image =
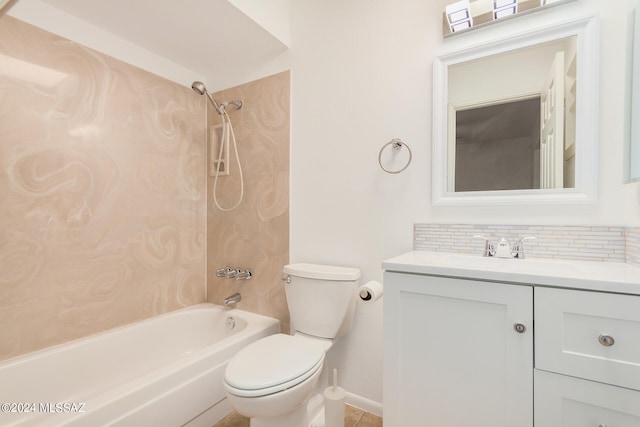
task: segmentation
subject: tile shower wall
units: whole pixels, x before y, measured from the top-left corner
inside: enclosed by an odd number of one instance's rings
[[[204,98],[195,96],[191,90],[9,17],[0,18],[0,233],[0,359],[4,359],[204,301],[206,222],[205,119]]]
[[[287,71],[214,94],[218,101],[241,100],[244,104],[240,110],[228,107],[237,141],[237,146],[244,176],[244,199],[237,209],[229,212],[221,212],[216,206],[213,199],[214,176],[208,178],[208,266],[207,275],[208,301],[220,305],[224,298],[239,291],[243,299],[236,307],[279,319],[284,332],[288,330],[289,319],[281,276],[283,266],[289,261],[289,203],[290,75]],[[239,176],[233,152],[231,148],[229,175],[219,177],[217,192],[221,207],[231,207],[239,197]],[[215,277],[215,269],[227,266],[252,269],[254,276],[249,280],[233,280]],[[219,124],[219,117],[209,108],[210,123]]]
[[[414,224],[414,249],[421,250],[482,254],[484,247],[484,240],[472,237],[476,235],[484,235],[495,242],[499,236],[505,236],[511,244],[523,236],[534,236],[538,239],[525,242],[525,253],[533,257],[622,262],[640,260],[640,246],[638,242],[639,233],[637,228],[598,226],[561,226],[495,225]]]

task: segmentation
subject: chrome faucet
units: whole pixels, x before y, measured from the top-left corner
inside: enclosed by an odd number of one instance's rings
[[[247,269],[237,269],[236,272],[235,279],[238,280],[248,280],[252,278],[252,274],[251,270]]]
[[[236,271],[229,266],[225,266],[227,267],[221,268],[216,270],[216,277],[228,277],[229,274],[231,274],[235,272]]]
[[[527,240],[534,240],[538,238],[529,236],[522,238],[516,242],[510,250],[508,244],[508,243],[505,237],[501,237],[497,246],[486,237],[482,235],[474,235],[473,238],[480,238],[485,240],[485,247],[483,253],[484,257],[512,258],[517,259],[524,259],[525,257],[523,242]]]
[[[482,235],[475,235],[472,237],[476,238],[480,238],[485,240],[485,247],[483,253],[483,257],[493,257],[496,253],[494,244],[486,237]]]
[[[515,243],[511,252],[513,258],[519,259],[523,259],[525,258],[523,242],[527,240],[535,240],[538,238],[531,236],[521,238],[517,243]]]
[[[228,279],[245,280],[251,279],[253,275],[252,271],[248,269],[233,268],[227,265],[226,267],[216,270],[216,277],[220,277]]]
[[[235,304],[241,301],[241,297],[240,293],[234,293],[234,294],[224,299],[224,306],[229,306],[227,305]]]

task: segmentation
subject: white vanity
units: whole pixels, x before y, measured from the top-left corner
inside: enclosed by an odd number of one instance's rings
[[[384,419],[386,427],[431,426],[446,427],[640,427],[640,269],[626,264],[534,259],[516,260],[437,252],[414,251],[385,261],[384,344]]]

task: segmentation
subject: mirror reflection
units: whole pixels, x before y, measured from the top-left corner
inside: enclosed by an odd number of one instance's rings
[[[448,127],[447,150],[447,191],[454,192],[504,190],[547,189],[575,188],[576,125],[577,37],[571,36],[553,41],[450,65],[447,70]]]

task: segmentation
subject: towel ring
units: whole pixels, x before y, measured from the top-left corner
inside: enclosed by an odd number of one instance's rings
[[[399,138],[395,138],[383,145],[379,153],[378,159],[380,167],[386,172],[392,174],[397,174],[405,170],[410,164],[412,160],[412,152],[409,146]],[[393,150],[398,151],[402,149],[402,147],[406,147],[409,154],[409,158],[405,166],[398,170],[394,171],[386,169],[382,164],[382,160],[381,159],[383,150],[390,144]]]

